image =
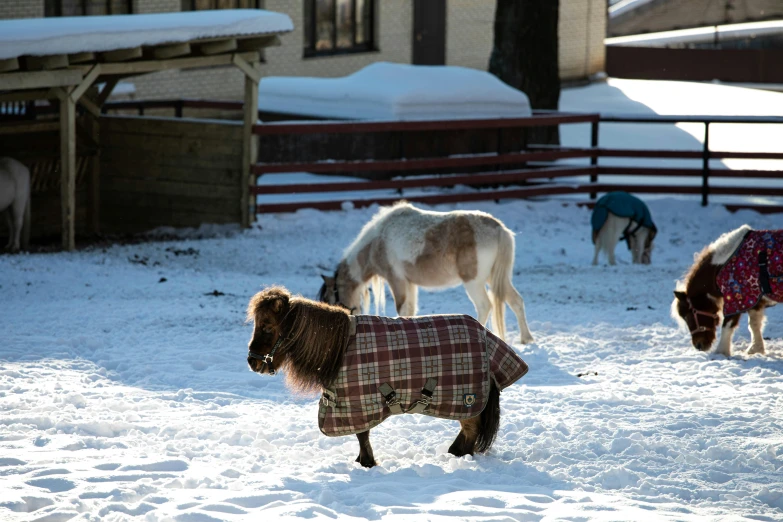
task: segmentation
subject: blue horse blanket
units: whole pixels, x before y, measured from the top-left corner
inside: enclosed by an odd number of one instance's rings
[[[594,208],[591,218],[591,224],[594,232],[594,236],[599,232],[604,225],[610,212],[619,217],[630,218],[638,224],[651,230],[657,233],[657,228],[653,222],[650,211],[644,202],[638,198],[626,192],[618,191],[608,193],[598,199]],[[630,232],[626,230],[626,235]]]

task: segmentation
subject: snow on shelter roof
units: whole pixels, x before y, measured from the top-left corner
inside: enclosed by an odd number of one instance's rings
[[[89,52],[102,52],[144,46],[187,42],[201,39],[286,33],[293,29],[293,23],[288,15],[270,11],[250,9],[235,9],[173,13],[44,18],[0,20],[0,60],[27,55],[35,56]]]
[[[526,94],[511,87],[488,72],[456,66],[422,66],[382,62],[376,62],[348,76],[337,78],[287,77],[266,77],[259,84],[259,109],[272,112],[329,118],[386,120],[447,119],[514,117],[531,116],[531,110]]]

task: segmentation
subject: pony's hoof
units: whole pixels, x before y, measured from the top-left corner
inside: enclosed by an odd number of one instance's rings
[[[373,457],[361,459],[363,458],[360,454],[354,461],[360,463],[363,467],[367,468],[371,468],[377,466],[377,463]]]
[[[521,335],[520,338],[520,343],[523,344],[530,344],[535,343],[535,341],[534,337],[530,334],[526,335]]]
[[[752,345],[749,349],[747,353],[750,355],[757,354],[765,354],[765,348],[764,346]]]

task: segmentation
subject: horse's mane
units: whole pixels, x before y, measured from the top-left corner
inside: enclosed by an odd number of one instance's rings
[[[698,253],[694,257],[694,262],[680,281],[676,285],[678,290],[687,291],[691,290],[691,284],[694,280],[695,276],[705,268],[705,265],[711,265],[715,267],[722,266],[734,252],[746,233],[753,229],[748,225],[744,225],[736,229],[725,233],[717,239],[705,247]]]
[[[341,366],[350,335],[350,320],[347,311],[339,307],[317,302],[299,296],[290,298],[288,311],[281,321],[281,328],[288,341],[285,345],[287,368],[286,376],[288,385],[296,391],[304,393],[316,392],[335,380]]]
[[[377,236],[377,231],[380,229],[379,224],[392,212],[402,208],[409,208],[414,210],[418,210],[405,200],[401,200],[390,206],[381,207],[371,219],[364,225],[359,233],[352,243],[344,250],[342,259],[346,259],[355,255],[371,241]]]

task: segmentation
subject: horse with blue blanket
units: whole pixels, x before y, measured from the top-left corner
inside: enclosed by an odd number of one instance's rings
[[[609,192],[596,202],[591,218],[592,231],[592,240],[595,246],[595,251],[592,264],[597,266],[599,253],[602,249],[606,253],[610,265],[615,265],[615,249],[618,241],[625,240],[632,255],[632,263],[637,264],[650,264],[654,237],[658,232],[648,208],[642,200],[626,192]]]

